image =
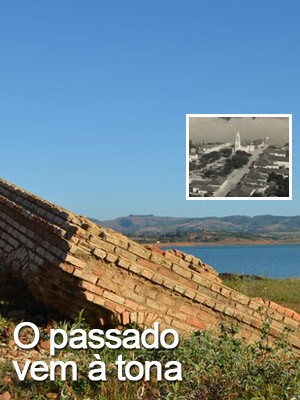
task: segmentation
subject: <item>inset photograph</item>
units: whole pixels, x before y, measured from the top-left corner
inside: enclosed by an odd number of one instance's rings
[[[186,114],[186,182],[187,200],[219,199],[260,200],[292,200],[292,194],[292,114]]]

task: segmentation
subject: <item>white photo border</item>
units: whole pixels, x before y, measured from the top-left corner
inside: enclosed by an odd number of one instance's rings
[[[292,132],[292,114],[186,114],[186,200],[207,201],[212,200],[249,200],[253,201],[284,200],[293,200],[292,193]],[[284,117],[289,119],[289,197],[190,197],[189,194],[189,119],[192,117],[206,118],[233,117]]]

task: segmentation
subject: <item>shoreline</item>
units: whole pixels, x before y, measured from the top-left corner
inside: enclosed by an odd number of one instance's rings
[[[160,248],[163,247],[191,247],[214,246],[227,246],[225,245],[231,246],[254,245],[287,245],[296,244],[294,245],[300,244],[300,239],[296,240],[224,240],[216,242],[171,242],[149,243],[142,243],[142,245],[147,246],[155,246]]]

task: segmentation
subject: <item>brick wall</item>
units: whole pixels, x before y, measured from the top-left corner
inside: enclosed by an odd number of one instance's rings
[[[7,277],[24,281],[30,292],[41,302],[53,306],[68,317],[75,317],[81,309],[85,308],[87,317],[93,325],[101,324],[113,326],[136,322],[142,326],[151,326],[154,321],[160,321],[163,327],[175,327],[180,333],[206,329],[217,330],[220,322],[239,326],[240,336],[249,341],[259,339],[261,323],[267,319],[271,322],[271,335],[278,337],[286,326],[293,329],[290,338],[295,348],[300,349],[300,315],[274,303],[261,299],[251,299],[223,285],[214,269],[197,258],[176,250],[164,251],[152,246],[145,247],[112,230],[98,226],[87,219],[41,199],[26,191],[0,178],[0,275],[3,286]]]

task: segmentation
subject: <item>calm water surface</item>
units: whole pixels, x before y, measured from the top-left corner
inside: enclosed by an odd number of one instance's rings
[[[300,244],[294,244],[288,245],[260,245],[222,246],[198,246],[176,247],[186,253],[192,254],[213,267],[220,273],[225,272],[232,273],[258,275],[275,278],[288,277],[300,277]]]

